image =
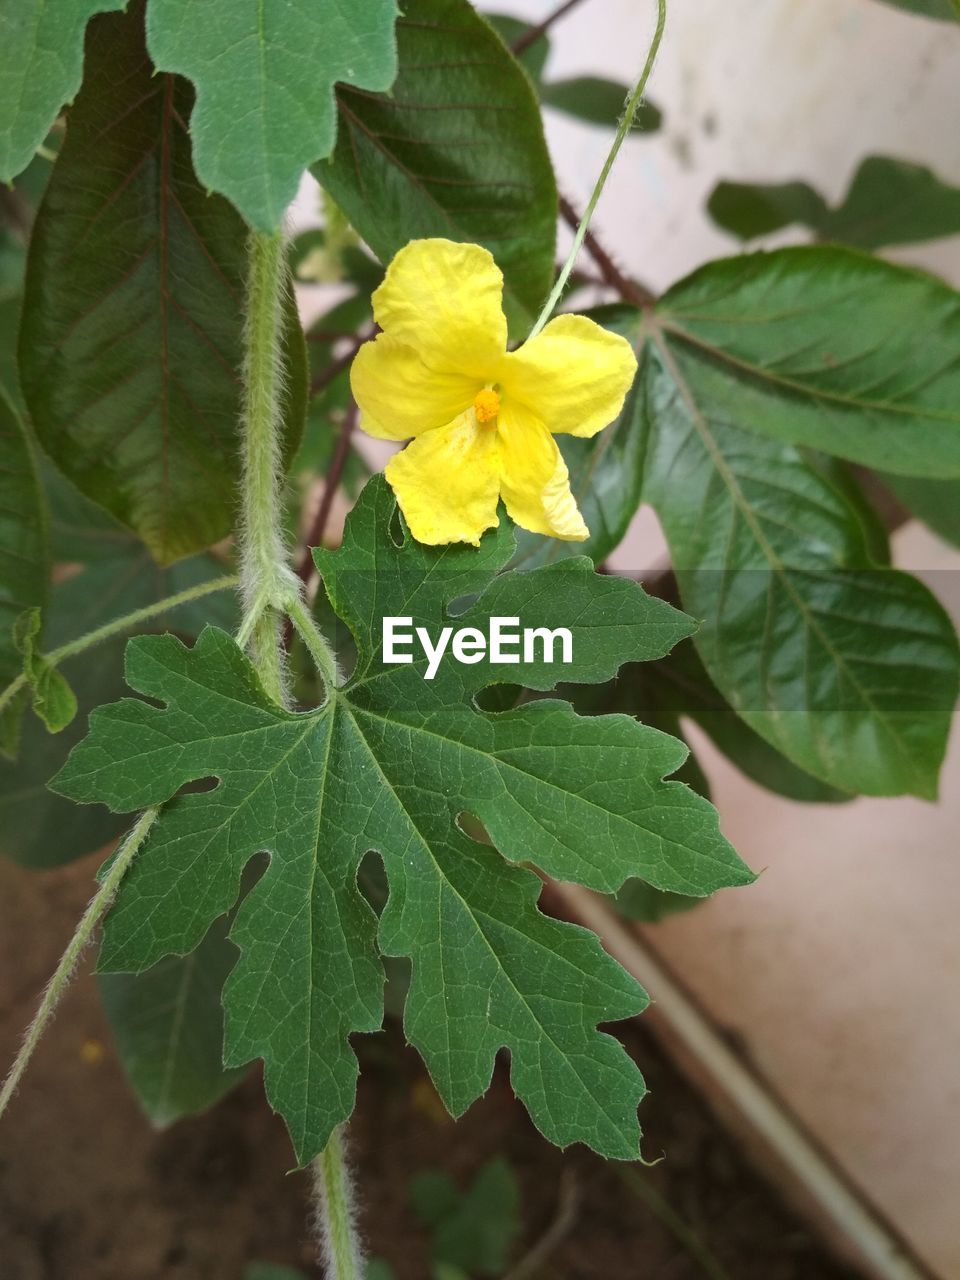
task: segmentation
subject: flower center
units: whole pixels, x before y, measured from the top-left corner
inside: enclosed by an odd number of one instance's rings
[[[500,409],[500,394],[492,388],[485,388],[477,393],[473,405],[478,423],[484,424],[497,417]]]

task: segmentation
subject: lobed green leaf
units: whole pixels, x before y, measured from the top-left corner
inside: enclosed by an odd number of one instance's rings
[[[413,961],[405,1024],[450,1110],[457,1115],[487,1087],[498,1049],[510,1048],[513,1083],[543,1133],[561,1145],[580,1140],[621,1159],[637,1155],[636,1107],[644,1088],[636,1067],[597,1024],[638,1013],[646,997],[586,932],[540,915],[538,877],[506,862],[532,861],[546,871],[609,891],[631,875],[696,896],[753,878],[719,833],[713,808],[682,785],[661,780],[685,758],[683,745],[624,716],[580,720],[566,703],[545,699],[500,716],[479,712],[470,695],[507,672],[546,689],[561,670],[445,664],[434,680],[424,681],[422,664],[386,665],[381,651],[380,619],[404,615],[435,633],[452,618],[472,625],[509,610],[530,625],[569,625],[574,631],[574,679],[606,679],[622,661],[658,657],[691,628],[687,619],[631,584],[596,576],[587,559],[494,579],[514,550],[505,523],[473,548],[427,548],[391,533],[397,510],[381,477],[369,483],[350,519],[341,551],[315,553],[329,599],[356,639],[359,659],[348,683],[315,712],[286,713],[268,699],[248,661],[224,633],[208,628],[190,650],[171,637],[141,637],[128,646],[127,682],[163,706],[128,699],[93,714],[90,737],[72,755],[55,783],[62,794],[124,810],[171,801],[124,885],[106,926],[101,967],[136,970],[195,947],[212,921],[233,907],[245,865],[261,850],[270,854],[269,868],[241,904],[231,934],[242,955],[225,988],[227,1063],[265,1057],[268,1096],[285,1117],[301,1161],[311,1158],[352,1108],[357,1066],[347,1037],[380,1026],[383,976],[377,950]],[[379,922],[357,888],[357,869],[369,848],[380,853],[390,895]],[[465,811],[480,821],[502,854],[468,836],[458,820]],[[213,791],[178,795],[185,783],[216,777]]]

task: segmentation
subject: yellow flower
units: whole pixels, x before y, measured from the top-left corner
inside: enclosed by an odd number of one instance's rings
[[[395,256],[373,298],[374,316],[383,332],[360,350],[352,366],[351,383],[365,432],[386,440],[413,440],[389,462],[385,472],[415,539],[433,545],[464,541],[477,545],[484,530],[497,526],[499,497],[513,520],[527,530],[565,540],[581,540],[589,535],[570,489],[567,469],[551,432],[592,437],[618,415],[637,368],[631,344],[583,316],[562,315],[549,322],[542,332],[513,352],[507,352],[507,325],[502,308],[503,278],[490,253],[480,246],[427,238],[411,242]]]

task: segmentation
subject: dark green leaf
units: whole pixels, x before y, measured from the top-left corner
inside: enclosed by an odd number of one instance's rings
[[[457,818],[471,813],[508,860],[534,862],[547,873],[610,891],[631,875],[696,896],[753,878],[720,834],[712,807],[681,785],[660,781],[684,761],[683,745],[626,717],[578,718],[567,703],[545,699],[496,716],[475,710],[471,695],[505,673],[499,665],[443,663],[435,679],[424,680],[425,663],[383,664],[380,621],[406,615],[435,637],[455,604],[482,593],[457,619],[464,625],[486,625],[491,616],[518,616],[524,627],[568,625],[573,635],[573,657],[562,665],[523,661],[504,670],[531,687],[552,688],[561,674],[575,681],[606,681],[624,661],[657,658],[690,629],[688,619],[629,583],[595,574],[586,558],[491,580],[514,551],[506,522],[473,548],[425,548],[409,539],[394,540],[395,501],[381,476],[370,482],[351,516],[340,552],[315,552],[329,599],[356,639],[359,657],[350,681],[315,712],[288,714],[266,697],[249,662],[225,634],[209,627],[190,650],[171,637],[141,637],[127,647],[127,681],[163,707],[130,699],[94,713],[88,740],[74,752],[56,782],[61,793],[126,811],[169,800],[190,780],[216,777],[216,791],[176,796],[128,876],[105,929],[102,967],[135,971],[195,946],[212,921],[234,906],[244,865],[261,849],[271,853],[269,868],[241,905],[231,935],[243,953],[225,988],[227,1063],[263,1056],[268,1095],[287,1120],[300,1161],[311,1159],[352,1108],[357,1066],[347,1037],[380,1026],[382,970],[375,948],[413,960],[405,1023],[450,1110],[457,1115],[487,1088],[497,1050],[510,1048],[513,1085],[546,1136],[561,1145],[578,1140],[623,1159],[637,1155],[636,1106],[644,1089],[639,1073],[617,1044],[595,1026],[640,1011],[645,996],[586,933],[537,913],[538,878],[467,836]],[[358,864],[372,847],[384,862],[391,894],[379,923],[357,887]]]
[[[22,657],[14,641],[13,628],[24,610],[43,608],[46,600],[49,569],[46,511],[37,476],[33,453],[23,425],[11,402],[0,387],[0,454],[3,460],[0,470],[0,692],[23,671]],[[3,743],[5,754],[13,754],[22,701],[18,699],[18,706],[9,708],[4,718]]]
[[[410,1194],[417,1215],[430,1230],[433,1263],[462,1268],[469,1275],[498,1276],[503,1273],[512,1247],[520,1233],[520,1189],[515,1175],[507,1162],[500,1157],[485,1164],[478,1172],[467,1190],[462,1193],[448,1175],[439,1171],[425,1171],[411,1179]]]
[[[55,6],[43,0],[15,0],[0,7],[0,182],[8,183],[27,167],[65,102],[72,100],[80,86],[83,66],[83,31],[93,15],[123,8],[123,0],[59,0]]]
[[[632,666],[623,671],[617,685],[618,706],[635,714],[642,720],[666,728],[685,716],[693,720],[710,738],[718,749],[749,778],[771,791],[797,801],[816,803],[835,803],[849,800],[849,795],[837,790],[793,764],[738,716],[711,680],[692,642],[678,646],[667,658],[644,667]],[[693,780],[686,780],[697,789]]]
[[[235,0],[206,0],[200,7],[191,0],[149,0],[148,46],[157,69],[188,77],[197,87],[197,106],[191,128],[196,171],[203,185],[228,197],[252,227],[268,232],[279,228],[305,168],[332,151],[337,127],[333,87],[337,81],[364,91],[389,89],[396,75],[395,0],[364,0],[363,5],[344,5],[338,0],[288,0],[280,5],[238,6]]]
[[[560,434],[557,441],[569,469],[571,489],[579,505],[591,534],[585,542],[576,543],[564,542],[518,531],[517,564],[527,567],[581,554],[588,555],[598,564],[620,543],[640,503],[645,449],[642,421],[643,405],[639,388],[635,383],[617,420],[591,439]],[[589,313],[599,324],[626,337],[637,347],[643,342],[642,322],[635,308],[617,305],[597,309]]]
[[[855,175],[849,191],[842,204],[828,215],[821,229],[822,239],[849,244],[868,249],[925,241],[960,233],[960,189],[944,183],[927,167],[882,156],[865,158]]]
[[[707,202],[707,209],[714,221],[723,229],[745,241],[775,232],[796,222],[817,230],[822,226],[828,214],[827,205],[821,196],[806,183],[797,181],[778,184],[740,183],[721,181],[714,188]]]
[[[658,306],[659,321],[670,358],[696,401],[709,405],[711,417],[792,445],[804,445],[887,471],[941,478],[960,475],[960,294],[930,276],[846,249],[831,247],[801,247],[717,261],[705,266],[671,289]]]
[[[589,123],[615,128],[623,114],[629,86],[594,76],[581,76],[542,84],[540,91],[541,102],[548,106]],[[633,128],[636,132],[654,132],[660,128],[662,118],[659,110],[653,103],[645,101],[640,106],[635,117]]]
[[[769,185],[720,182],[711,195],[707,208],[718,225],[745,240],[773,232],[795,223],[808,227],[818,239],[868,249],[925,241],[960,233],[960,189],[945,184],[926,166],[882,156],[864,158],[841,205],[830,210],[820,195],[803,182]]]
[[[556,187],[532,85],[489,26],[466,0],[411,0],[397,25],[400,71],[391,95],[373,95],[342,87],[338,89],[340,125],[337,145],[331,160],[312,169],[363,238],[385,263],[411,239],[433,236],[482,244],[494,254],[506,280],[505,301],[515,328],[527,327],[549,292],[553,279],[557,208]]]
[[[143,974],[100,974],[98,980],[100,993],[126,1074],[152,1124],[162,1128],[185,1115],[195,1114],[209,1108],[236,1083],[243,1073],[222,1065],[223,1018],[221,996],[224,983],[237,958],[237,949],[227,938],[228,919],[217,920],[199,946],[186,957],[169,956]]]
[[[916,478],[882,473],[880,478],[902,504],[943,539],[960,547],[960,480],[939,480],[931,478]]]
[[[37,219],[29,259],[20,350],[23,388],[36,431],[46,451],[79,487],[142,537],[162,564],[212,544],[230,532],[236,503],[239,376],[247,231],[226,200],[208,197],[191,170],[185,122],[190,112],[190,87],[170,76],[154,76],[144,52],[139,18],[133,15],[94,19],[88,37],[87,76]],[[303,422],[306,362],[293,303],[287,308],[288,453],[295,448]]]
[[[911,793],[932,799],[956,695],[958,654],[952,625],[927,589],[907,574],[870,567],[860,521],[839,492],[812,469],[793,448],[741,429],[756,422],[747,391],[724,384],[720,360],[702,380],[692,359],[678,353],[670,332],[657,336],[648,351],[643,372],[650,437],[644,493],[658,511],[669,542],[685,608],[705,620],[695,642],[710,676],[737,713],[795,764],[841,790],[877,795]],[[791,419],[797,395],[769,408]],[[776,298],[768,295],[768,328],[775,329]],[[732,327],[737,297],[727,296],[727,324]],[[861,333],[870,323],[861,312]]]

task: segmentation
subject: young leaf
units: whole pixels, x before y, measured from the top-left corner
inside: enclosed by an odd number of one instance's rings
[[[553,281],[557,208],[556,186],[532,84],[495,33],[466,0],[411,0],[397,24],[400,71],[389,97],[338,87],[339,129],[337,145],[331,159],[312,169],[366,242],[385,262],[412,238],[435,236],[483,244],[492,252],[505,276],[505,306],[513,324],[530,326]]]
[[[16,0],[0,8],[0,182],[7,183],[27,167],[64,104],[72,100],[80,86],[83,66],[83,35],[87,22],[93,15],[123,8],[123,0],[61,0],[54,6],[43,0]]]
[[[49,565],[45,506],[37,477],[32,450],[20,418],[4,391],[0,387],[0,455],[4,459],[0,471],[0,690],[4,689],[23,671],[22,657],[14,638],[14,626],[25,610],[42,608],[46,601]],[[19,699],[1,711],[0,750],[5,755],[15,755],[23,703]]]
[[[623,112],[630,88],[626,85],[595,76],[583,76],[543,83],[540,88],[540,97],[543,104],[588,123],[615,128]],[[662,117],[658,108],[651,102],[643,102],[636,114],[633,129],[639,133],[652,133],[660,128]]]
[[[510,1250],[521,1232],[520,1207],[520,1190],[516,1176],[506,1160],[496,1157],[480,1168],[468,1189],[463,1193],[448,1175],[440,1171],[426,1170],[410,1180],[410,1196],[418,1217],[430,1231],[432,1257],[435,1265],[460,1268],[464,1275],[503,1276]]]
[[[125,811],[173,799],[127,879],[105,929],[102,968],[141,971],[166,955],[188,953],[215,919],[234,905],[243,868],[259,850],[271,854],[268,869],[240,906],[231,936],[243,953],[225,988],[225,1060],[233,1066],[263,1056],[268,1096],[286,1119],[300,1161],[310,1160],[352,1108],[357,1065],[347,1037],[380,1026],[382,971],[375,949],[378,922],[357,888],[357,867],[371,847],[383,860],[391,894],[379,923],[379,949],[413,961],[405,1031],[423,1055],[447,1107],[457,1115],[487,1088],[497,1050],[510,1048],[514,1086],[542,1131],[560,1145],[579,1140],[608,1155],[631,1159],[637,1152],[636,1107],[644,1087],[635,1066],[597,1024],[637,1013],[646,997],[587,934],[537,912],[538,878],[466,836],[457,818],[472,813],[508,860],[534,862],[548,873],[610,891],[631,875],[695,896],[753,878],[719,833],[713,808],[682,785],[660,781],[684,761],[682,744],[623,716],[580,720],[566,703],[546,699],[497,716],[477,711],[471,696],[504,673],[487,662],[442,664],[434,680],[424,680],[425,662],[385,665],[381,648],[381,618],[408,616],[435,637],[456,602],[481,593],[458,621],[480,627],[492,616],[519,616],[524,627],[567,625],[574,650],[562,673],[578,681],[606,681],[623,661],[659,657],[691,629],[688,619],[632,584],[595,575],[586,559],[489,580],[513,553],[506,524],[484,538],[480,548],[429,548],[391,536],[396,504],[381,476],[369,483],[349,520],[341,551],[315,553],[330,602],[356,638],[359,656],[352,678],[315,712],[290,714],[270,702],[249,663],[226,634],[207,628],[191,650],[172,637],[137,638],[128,646],[127,681],[163,707],[129,699],[94,713],[90,734],[55,781],[60,793]],[[505,670],[532,687],[551,688],[559,667],[523,661]],[[190,780],[218,778],[212,793],[176,795]]]
[[[564,542],[518,531],[518,549],[515,564],[524,568],[586,553],[597,565],[620,543],[640,503],[645,452],[642,395],[639,383],[635,383],[617,420],[590,439],[566,434],[555,437],[569,469],[571,488],[590,531],[588,539],[580,543]],[[596,309],[588,313],[599,324],[626,337],[638,350],[644,339],[642,319],[634,307],[615,305]]]
[[[140,535],[160,563],[168,563],[219,540],[232,530],[238,474],[237,429],[247,230],[225,199],[207,196],[190,167],[186,122],[190,109],[190,87],[168,75],[155,76],[144,51],[141,16],[135,12],[93,20],[88,36],[86,77],[36,222],[29,258],[20,346],[20,380],[43,448],[79,488]],[[287,310],[288,403],[286,416],[288,454],[296,447],[304,415],[306,373],[301,330],[291,301]]]
[[[64,732],[52,737],[34,716],[27,717],[19,757],[15,765],[0,761],[0,853],[30,867],[53,867],[91,853],[119,835],[126,823],[100,806],[78,808],[48,790],[46,784],[63,764],[71,747],[85,734],[87,716],[94,707],[122,696],[123,635],[66,661],[61,668],[78,696],[79,714]],[[106,513],[85,500],[47,464],[43,481],[51,510],[51,532],[55,559],[81,561],[89,566],[54,585],[45,615],[45,645],[51,650],[124,614],[223,574],[223,564],[205,554],[161,570],[140,543]],[[175,628],[180,635],[195,636],[207,619],[228,628],[236,622],[232,593],[225,592],[190,603],[154,619],[151,629]]]
[[[24,673],[32,695],[33,710],[51,733],[59,733],[71,723],[77,712],[77,699],[65,677],[45,659],[40,648],[42,617],[40,608],[31,608],[22,613],[14,627],[14,642],[23,660]]]
[[[227,938],[228,919],[217,920],[197,948],[186,957],[169,956],[143,974],[99,974],[98,981],[100,994],[126,1074],[150,1121],[161,1128],[185,1115],[196,1114],[215,1104],[241,1077],[243,1072],[222,1066],[223,1015],[220,997],[225,979],[236,962],[237,950]]]
[[[709,407],[709,416],[788,444],[802,445],[902,475],[960,476],[960,363],[955,358],[960,342],[960,294],[928,275],[839,247],[802,247],[717,261],[700,269],[668,291],[657,307],[659,340],[683,383],[695,400]]]
[[[203,185],[228,197],[250,225],[264,232],[278,229],[306,168],[332,151],[336,132],[334,83],[355,86],[358,91],[387,91],[396,77],[395,0],[364,0],[363,5],[345,5],[336,0],[288,0],[279,6],[238,6],[235,0],[208,0],[201,6],[190,0],[150,0],[147,33],[149,52],[158,69],[188,77],[197,88],[197,104],[191,128],[196,171]]]
[[[743,431],[734,422],[755,425],[755,413],[722,378],[722,365],[700,380],[691,361],[678,358],[668,338],[657,336],[648,349],[642,374],[650,436],[644,493],[658,511],[669,542],[685,608],[705,620],[695,641],[709,675],[740,717],[796,764],[840,790],[875,795],[910,793],[933,799],[957,689],[958,655],[956,637],[948,618],[927,589],[908,574],[870,566],[860,520],[841,495],[789,446]],[[778,409],[788,420],[795,405],[786,399]]]

